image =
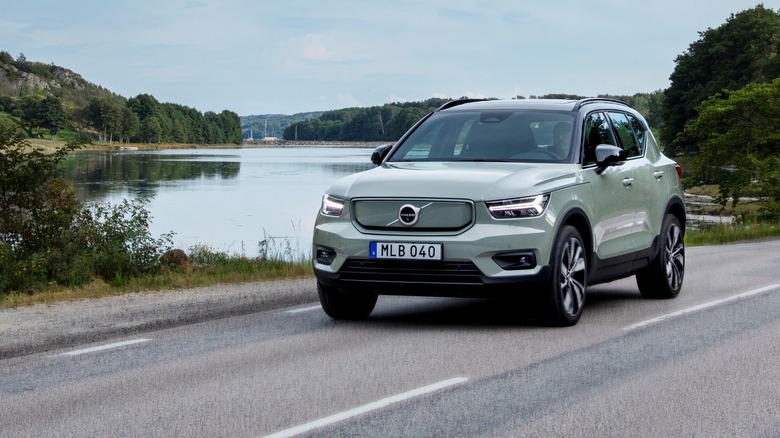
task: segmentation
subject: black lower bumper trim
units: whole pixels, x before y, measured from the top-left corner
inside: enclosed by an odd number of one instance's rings
[[[383,295],[478,297],[504,296],[510,294],[516,295],[524,290],[538,289],[548,277],[549,271],[546,266],[535,276],[518,276],[495,278],[486,276],[472,263],[468,261],[427,262],[407,261],[391,261],[363,259],[349,259],[338,272],[332,273],[315,269],[317,280],[324,285],[347,290],[362,291],[370,291]]]

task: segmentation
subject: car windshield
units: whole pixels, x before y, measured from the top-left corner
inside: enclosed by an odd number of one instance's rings
[[[436,113],[426,120],[404,141],[387,161],[394,162],[423,161],[490,161],[513,162],[553,162],[558,163],[569,162],[572,155],[572,134],[574,117],[571,112],[514,110],[470,111],[463,110]]]

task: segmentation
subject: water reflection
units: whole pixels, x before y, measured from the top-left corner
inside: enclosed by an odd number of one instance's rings
[[[65,176],[74,186],[78,199],[87,202],[103,201],[113,203],[142,196],[151,198],[148,208],[154,218],[150,229],[155,236],[173,230],[175,246],[186,249],[195,244],[200,244],[231,253],[244,253],[251,256],[259,252],[258,242],[273,236],[277,245],[289,245],[293,252],[306,254],[310,251],[311,231],[322,194],[333,181],[341,176],[370,169],[371,148],[256,148],[113,152],[76,152],[63,163]]]
[[[220,178],[225,179],[236,178],[240,172],[240,155],[235,154],[229,155],[176,154],[147,152],[119,152],[101,151],[97,152],[80,152],[73,154],[62,164],[68,179],[73,182],[79,199],[86,201],[99,201],[114,193],[128,193],[135,197],[140,196],[153,197],[160,184],[165,182],[194,180],[208,178]]]

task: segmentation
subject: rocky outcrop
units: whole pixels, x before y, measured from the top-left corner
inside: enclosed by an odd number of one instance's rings
[[[50,84],[36,75],[22,71],[11,65],[4,64],[2,66],[2,70],[8,85],[17,93],[25,87],[32,89],[38,89],[47,90],[51,88]]]
[[[53,78],[48,80],[36,74],[23,71],[12,65],[8,64],[0,64],[0,90],[10,95],[18,95],[25,94],[32,90],[40,90],[51,91],[64,88],[68,88],[78,93],[87,89],[89,83],[78,74],[70,70],[52,65],[52,74]]]

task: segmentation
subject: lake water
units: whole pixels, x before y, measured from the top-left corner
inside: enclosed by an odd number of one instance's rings
[[[194,245],[205,245],[217,251],[255,256],[259,253],[259,242],[272,237],[270,249],[279,252],[291,250],[296,255],[308,256],[311,249],[312,227],[324,192],[333,181],[342,176],[372,168],[370,157],[373,148],[319,147],[297,147],[293,148],[254,148],[100,152],[86,151],[74,153],[64,162],[65,178],[73,184],[78,199],[87,202],[107,202],[114,204],[144,196],[152,199],[146,207],[153,217],[150,231],[154,237],[173,231],[174,246],[186,250]]]

